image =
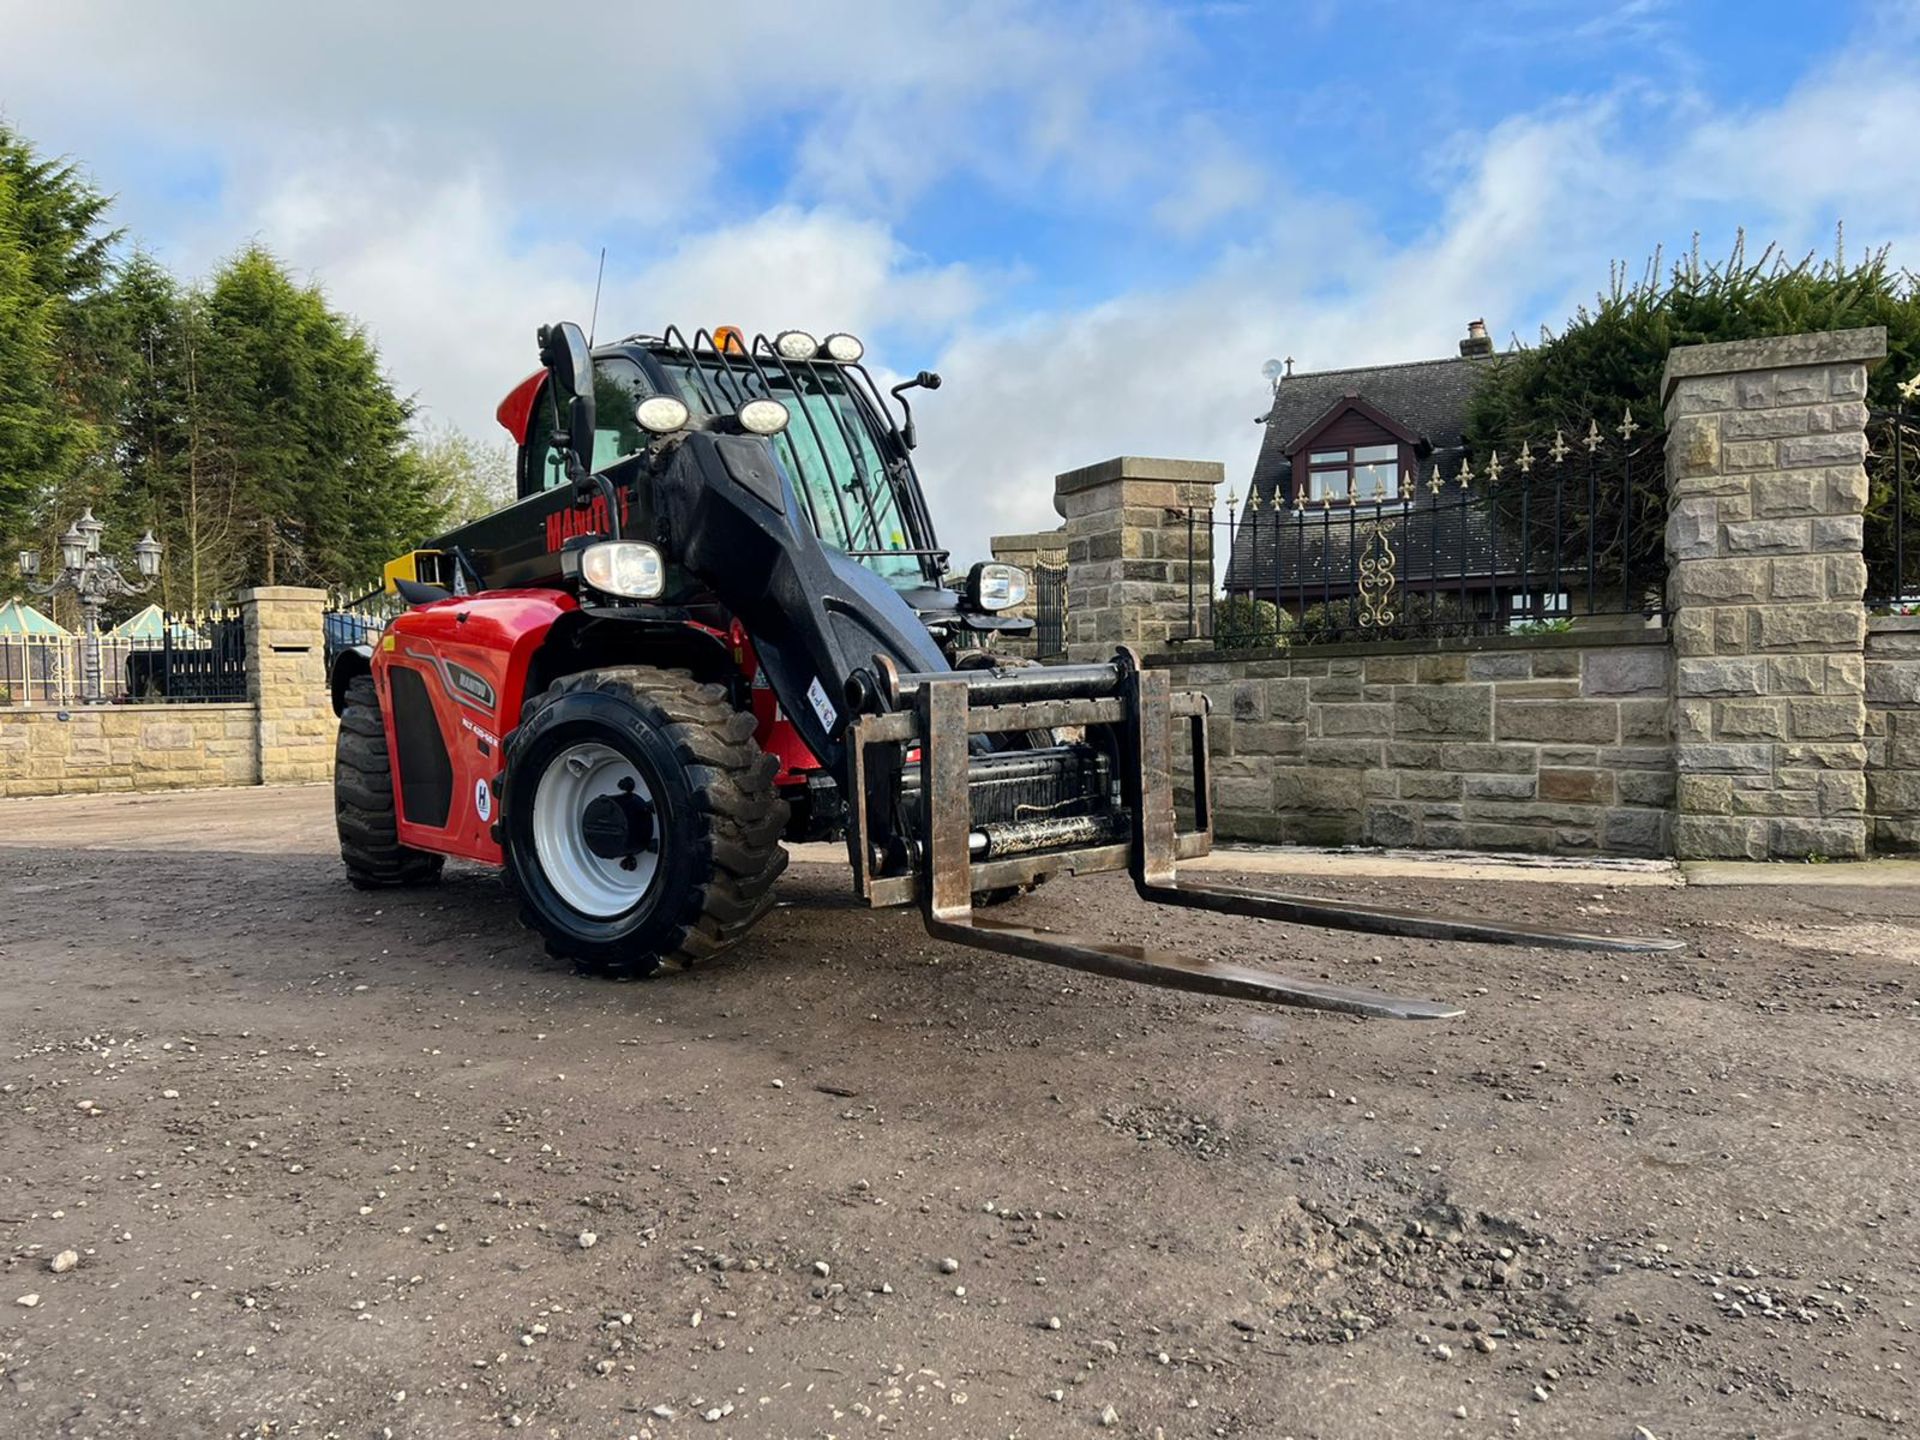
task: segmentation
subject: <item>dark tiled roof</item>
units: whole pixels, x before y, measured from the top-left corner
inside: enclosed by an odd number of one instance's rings
[[[1356,394],[1438,449],[1456,449],[1462,442],[1469,398],[1486,366],[1500,364],[1500,355],[1473,359],[1461,357],[1292,375],[1281,380],[1266,422],[1266,431],[1253,474],[1253,492],[1268,495],[1277,479],[1284,478],[1290,455],[1286,448],[1343,396]]]
[[[1290,511],[1273,509],[1276,494],[1284,496],[1291,465],[1291,447],[1344,396],[1357,395],[1428,444],[1453,469],[1463,442],[1469,398],[1487,366],[1500,364],[1500,355],[1472,358],[1460,357],[1291,375],[1279,382],[1245,506],[1257,499],[1262,509],[1255,524],[1244,507],[1225,584],[1231,591],[1272,585],[1275,575],[1274,539],[1276,513],[1288,522],[1279,531],[1285,542],[1279,558],[1283,586],[1301,576],[1317,585],[1323,575],[1316,547],[1324,534],[1335,576],[1345,577],[1349,519],[1346,507],[1308,508],[1299,522]],[[1426,488],[1433,466],[1432,456],[1417,463],[1418,502],[1409,508],[1389,507],[1379,514],[1400,557],[1402,580],[1416,578],[1410,565],[1458,578],[1466,554],[1468,576],[1485,576],[1494,565],[1492,522],[1484,507],[1470,504],[1464,511],[1450,491],[1437,504]],[[1362,536],[1377,512],[1363,505],[1350,517]]]

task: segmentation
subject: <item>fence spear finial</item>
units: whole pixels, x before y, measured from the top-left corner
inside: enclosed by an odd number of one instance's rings
[[[1619,428],[1619,432],[1623,439],[1630,442],[1634,433],[1641,427],[1633,420],[1630,402],[1625,408],[1623,420]]]
[[[1596,452],[1603,441],[1603,437],[1595,420],[1590,418],[1589,431],[1582,441],[1590,453]]]
[[[1522,448],[1516,460],[1516,465],[1524,477],[1529,474],[1534,462],[1530,449],[1529,443],[1523,438]]]
[[[1491,453],[1486,475],[1489,483],[1497,485],[1502,468],[1497,449]]]
[[[1912,401],[1920,397],[1920,372],[1916,372],[1914,377],[1898,386],[1899,393],[1904,400]]]
[[[1473,474],[1469,460],[1463,455],[1457,479],[1459,487],[1462,491],[1468,490]]]
[[[1565,442],[1563,432],[1557,427],[1554,433],[1554,443],[1549,449],[1549,453],[1556,463],[1562,462],[1570,449]]]

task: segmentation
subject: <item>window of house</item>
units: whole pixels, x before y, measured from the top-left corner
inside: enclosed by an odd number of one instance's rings
[[[1308,455],[1309,499],[1316,502],[1324,499],[1343,503],[1351,493],[1357,503],[1400,499],[1399,447],[1394,444],[1313,449]]]

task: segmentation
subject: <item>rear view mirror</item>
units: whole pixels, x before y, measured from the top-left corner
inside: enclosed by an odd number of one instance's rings
[[[592,367],[589,348],[585,337],[579,326],[572,322],[562,322],[543,328],[540,333],[541,361],[553,376],[563,398],[570,399],[579,396],[592,394]]]
[[[569,477],[584,496],[592,467],[596,417],[591,355],[584,333],[574,322],[561,322],[539,329],[541,359],[552,377],[550,393],[558,421],[564,413],[564,434],[555,434],[555,442],[565,444],[570,458],[568,467]],[[567,401],[563,413],[558,402]]]

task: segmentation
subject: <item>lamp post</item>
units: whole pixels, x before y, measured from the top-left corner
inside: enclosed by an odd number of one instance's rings
[[[109,598],[144,594],[159,571],[163,548],[149,529],[132,548],[139,581],[127,579],[114,557],[101,553],[101,539],[107,527],[88,509],[61,535],[59,542],[61,570],[45,582],[38,580],[41,562],[38,550],[22,550],[17,555],[19,569],[30,590],[42,596],[53,596],[66,589],[76,596],[83,613],[84,652],[83,703],[94,704],[104,700],[99,619],[100,606]]]

